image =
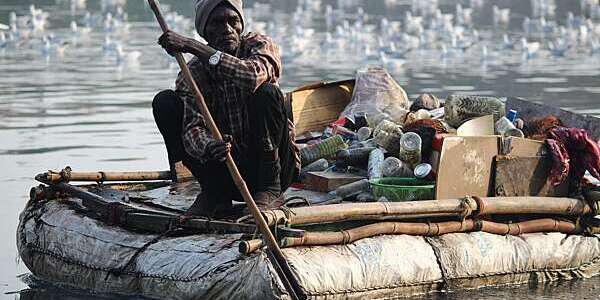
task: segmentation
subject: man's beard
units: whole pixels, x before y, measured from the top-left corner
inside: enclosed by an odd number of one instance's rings
[[[239,40],[234,43],[225,41],[222,41],[222,42],[215,46],[216,49],[223,52],[234,56],[236,55],[240,45],[240,44]]]

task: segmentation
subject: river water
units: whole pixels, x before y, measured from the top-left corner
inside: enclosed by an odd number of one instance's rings
[[[84,292],[35,285],[28,289],[28,271],[18,258],[14,241],[18,215],[24,205],[35,174],[50,169],[59,170],[68,165],[75,170],[144,170],[169,169],[162,140],[153,122],[151,104],[153,95],[162,89],[171,88],[178,69],[174,61],[162,52],[156,43],[159,31],[145,1],[103,0],[94,1],[44,0],[35,1],[1,0],[0,5],[0,23],[9,25],[11,12],[16,12],[18,28],[13,37],[0,40],[0,191],[5,195],[0,213],[0,236],[6,242],[0,243],[0,289],[3,297],[14,299],[88,299],[92,296]],[[287,90],[309,82],[351,78],[358,68],[367,64],[383,64],[412,97],[426,91],[444,97],[452,92],[504,96],[518,96],[589,114],[600,115],[600,51],[591,41],[600,34],[592,30],[600,21],[594,18],[592,29],[584,33],[577,27],[561,34],[558,25],[576,24],[567,20],[567,12],[597,16],[594,11],[581,8],[579,1],[540,1],[557,5],[555,10],[534,9],[529,1],[515,0],[493,1],[498,6],[512,9],[507,24],[494,24],[492,1],[459,1],[466,8],[473,4],[472,24],[467,22],[462,33],[459,27],[440,29],[432,25],[420,43],[394,30],[395,22],[405,19],[405,13],[411,10],[411,1],[393,0],[362,0],[306,1],[281,0],[270,3],[245,1],[248,26],[253,30],[267,32],[281,45],[284,62],[283,88]],[[426,296],[433,299],[466,298],[480,299],[511,298],[545,299],[599,298],[598,278],[533,286],[514,286]],[[191,1],[163,1],[163,8],[178,12],[180,17],[170,16],[178,32],[193,33]],[[25,29],[40,23],[28,21],[21,16],[30,16],[30,3],[48,13],[46,28],[33,33]],[[561,36],[569,36],[571,47],[564,56],[554,55],[545,44]],[[529,41],[541,42],[541,49],[534,55],[523,54],[518,42],[526,29]],[[546,15],[546,21],[538,29],[534,25],[523,27],[525,16],[535,20],[534,15]],[[438,1],[443,14],[454,14],[456,1]],[[453,44],[446,31],[465,37]],[[113,15],[113,21],[105,23],[107,11]],[[426,24],[436,21],[434,16],[424,18]],[[389,48],[389,40],[396,40],[395,48]],[[71,20],[79,26],[75,31],[71,29]],[[503,43],[503,33],[508,34],[509,42]],[[381,22],[390,30],[382,33]],[[332,5],[332,12],[326,9],[327,4]],[[479,38],[468,42],[473,35]]]

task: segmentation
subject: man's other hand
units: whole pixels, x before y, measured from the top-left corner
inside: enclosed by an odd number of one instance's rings
[[[189,51],[194,40],[183,36],[172,31],[168,30],[159,37],[158,42],[172,57],[177,53],[185,53]]]
[[[214,140],[210,142],[206,145],[206,149],[207,157],[210,160],[224,162],[226,159],[227,155],[231,150],[233,140],[230,135],[223,135],[223,141]]]

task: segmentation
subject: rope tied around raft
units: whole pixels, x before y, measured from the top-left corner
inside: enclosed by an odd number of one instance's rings
[[[106,173],[102,171],[98,171],[99,175],[100,173],[100,178],[95,182],[100,185],[104,183],[105,182],[107,178]]]
[[[483,222],[479,219],[473,219],[473,231],[479,232],[480,231],[483,229]]]
[[[477,209],[473,211],[476,212],[474,215],[475,218],[482,216],[485,212],[485,202],[480,197],[476,196],[467,196],[466,199],[470,199],[474,200],[477,206]]]
[[[70,166],[66,166],[66,167],[62,169],[59,173],[63,182],[65,182],[65,183],[70,181],[72,177],[72,170]]]
[[[67,183],[71,181],[72,175],[72,170],[70,166],[67,166],[58,172],[52,170],[48,170],[47,173],[36,176],[36,179],[40,181],[48,184]]]
[[[349,231],[345,230],[342,230],[340,231],[343,237],[343,239],[342,244],[345,245],[350,243],[351,241],[351,236]]]
[[[297,215],[291,210],[291,208],[284,206],[283,206],[279,208],[284,214],[286,219],[285,220],[285,225],[289,225],[289,221],[290,221],[293,215]]]
[[[429,221],[427,221],[427,227],[428,225],[427,229],[426,236],[431,236],[433,235],[432,228],[432,223]],[[439,226],[437,228],[438,230],[438,234],[439,232]]]

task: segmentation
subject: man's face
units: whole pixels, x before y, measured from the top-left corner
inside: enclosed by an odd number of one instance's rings
[[[209,45],[216,49],[232,55],[235,55],[240,44],[242,29],[242,20],[236,11],[228,5],[224,3],[222,3],[213,10],[210,15],[205,29],[206,39]]]

